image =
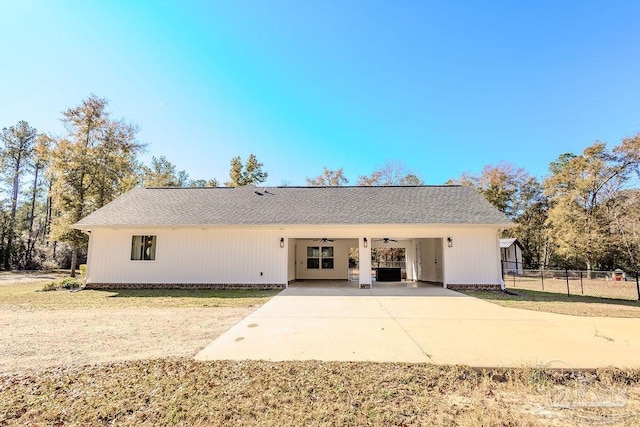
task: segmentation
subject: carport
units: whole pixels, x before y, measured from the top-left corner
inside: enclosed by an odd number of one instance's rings
[[[388,283],[409,287],[424,283],[434,284],[444,286],[444,239],[440,237],[429,238],[393,237],[372,237],[352,238],[306,237],[304,238],[289,238],[286,243],[289,249],[288,264],[289,284],[313,282],[315,286],[335,286],[368,288]],[[391,260],[387,259],[391,253]]]

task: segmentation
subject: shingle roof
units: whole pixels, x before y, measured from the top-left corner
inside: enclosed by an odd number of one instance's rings
[[[75,226],[82,229],[91,226],[208,225],[269,225],[388,224],[491,224],[508,226],[512,223],[472,188],[460,186],[294,187],[261,187],[248,186],[235,188],[135,188],[81,220]]]

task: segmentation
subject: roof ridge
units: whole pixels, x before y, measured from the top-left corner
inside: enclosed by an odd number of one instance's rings
[[[138,189],[169,190],[180,190],[203,189],[235,189],[248,188],[261,189],[265,188],[290,189],[318,189],[322,188],[329,189],[365,188],[450,188],[463,187],[463,185],[457,184],[435,184],[431,185],[385,185],[361,186],[355,185],[333,186],[260,186],[250,185],[231,187],[226,186],[184,187],[135,187]]]
[[[343,188],[428,188],[451,187],[463,187],[459,184],[434,184],[432,185],[374,185],[370,186],[364,185],[352,185],[330,186],[276,186],[270,188],[330,188],[334,189]]]

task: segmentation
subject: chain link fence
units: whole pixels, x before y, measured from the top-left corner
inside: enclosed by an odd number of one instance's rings
[[[640,284],[637,272],[630,273],[619,270],[613,271],[594,271],[559,269],[508,269],[503,264],[503,278],[507,289],[521,289],[559,293],[570,295],[577,295],[634,300],[640,300]]]

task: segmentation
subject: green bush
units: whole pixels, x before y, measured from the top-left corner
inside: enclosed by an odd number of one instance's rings
[[[87,270],[87,264],[82,264],[78,266],[82,276],[86,276]]]
[[[80,287],[82,283],[79,279],[71,277],[66,277],[68,278],[64,278],[60,283],[60,286],[65,289],[74,289]]]
[[[46,283],[41,290],[42,292],[55,291],[58,289],[59,285],[59,283],[57,282],[48,282],[50,283]]]

